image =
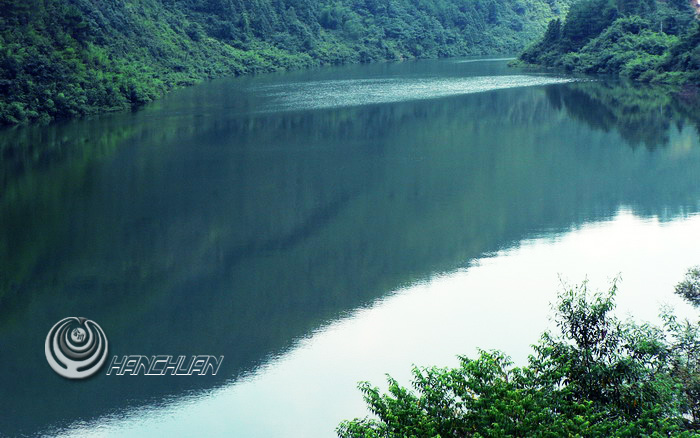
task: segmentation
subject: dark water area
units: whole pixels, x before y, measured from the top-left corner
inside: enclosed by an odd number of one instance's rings
[[[340,419],[365,414],[342,408],[362,404],[358,391],[344,381],[307,388],[292,415],[271,409],[272,423],[260,410],[247,414],[233,406],[266,403],[266,378],[287,382],[299,378],[275,367],[301,350],[318,352],[308,376],[323,374],[335,365],[323,362],[348,345],[327,346],[315,338],[328,327],[351,327],[368,310],[396,292],[468,269],[484,257],[495,258],[532,241],[543,255],[564,236],[595,224],[613,224],[622,211],[650,234],[684,229],[685,240],[696,238],[700,200],[700,115],[695,104],[664,88],[568,78],[511,69],[504,60],[451,60],[357,66],[213,81],[173,93],[137,112],[0,131],[0,433],[8,436],[65,435],[144,436],[160,432],[191,437],[190,431],[176,428],[168,409],[179,409],[177,418],[199,417],[203,402],[220,422],[197,422],[196,431],[205,436],[332,436],[337,414],[319,415],[311,406],[337,404]],[[217,376],[106,376],[103,372],[83,381],[69,381],[52,372],[44,356],[43,343],[52,324],[67,316],[85,316],[99,323],[109,339],[111,355],[225,355]],[[700,257],[698,246],[674,251],[680,273]],[[430,338],[430,351],[450,356],[464,353]],[[663,264],[650,255],[639,271],[664,270]],[[434,356],[394,363],[408,370],[412,362],[430,364]],[[300,391],[283,383],[268,386],[281,393]],[[486,306],[479,313],[498,320],[497,310]],[[547,284],[561,272],[543,267]],[[389,309],[382,310],[402,319],[402,308]],[[459,318],[459,305],[443,310]],[[387,362],[377,360],[376,371],[381,375]],[[440,325],[441,315],[422,323]],[[246,399],[243,383],[257,399]],[[546,296],[535,305],[546,308]],[[351,338],[360,344],[371,338]],[[630,258],[640,249],[629,247]]]

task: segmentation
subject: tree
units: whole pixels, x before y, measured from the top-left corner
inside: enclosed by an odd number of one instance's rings
[[[676,293],[680,295],[695,306],[700,306],[700,266],[698,266],[688,270],[684,279],[675,288]]]
[[[605,293],[590,294],[585,283],[579,287],[568,288],[560,294],[555,309],[558,334],[544,333],[526,367],[515,368],[504,353],[481,351],[477,359],[462,357],[458,368],[413,368],[413,390],[403,387],[389,376],[389,390],[385,394],[365,381],[359,385],[365,400],[375,417],[342,422],[338,429],[340,438],[469,437],[583,437],[694,436],[698,411],[697,393],[700,374],[697,361],[700,332],[698,324],[676,325],[675,319],[667,313],[665,329],[618,320],[613,314],[616,283]]]

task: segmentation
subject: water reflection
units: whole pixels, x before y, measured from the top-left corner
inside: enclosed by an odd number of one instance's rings
[[[527,237],[555,233],[614,216],[622,204],[639,216],[657,216],[663,221],[689,215],[700,208],[700,148],[694,123],[684,111],[665,112],[668,122],[645,125],[645,137],[660,141],[664,148],[630,149],[628,127],[618,115],[601,123],[579,115],[615,113],[600,96],[617,93],[619,88],[600,83],[548,85],[404,102],[303,111],[261,112],[275,98],[264,88],[272,83],[287,83],[289,93],[307,97],[314,90],[296,84],[320,80],[356,79],[361,67],[211,83],[175,94],[138,113],[0,133],[0,147],[3,153],[0,204],[0,350],[12,358],[0,364],[0,430],[14,436],[163,402],[235,381],[290,348],[296,340],[346,313],[417,281],[465,267],[477,256],[511,247]],[[80,383],[63,381],[46,364],[41,346],[47,331],[60,317],[84,315],[100,323],[109,338],[112,354],[220,354],[226,357],[218,377],[193,379],[113,378],[102,376]],[[437,63],[388,67],[393,81],[405,68],[410,78],[446,70],[446,75],[514,74],[497,63]]]
[[[511,354],[516,364],[523,364],[532,352],[530,346],[548,325],[548,306],[561,286],[555,273],[568,273],[567,280],[578,281],[588,276],[591,289],[606,288],[612,278],[622,273],[617,299],[619,316],[624,319],[631,311],[637,320],[659,324],[658,311],[662,305],[671,305],[679,316],[697,318],[697,311],[673,293],[673,286],[684,273],[682,267],[697,262],[696,242],[700,240],[700,214],[662,224],[656,219],[641,219],[623,209],[611,219],[584,225],[577,229],[543,238],[527,239],[513,247],[476,260],[467,268],[419,282],[375,301],[370,307],[359,309],[317,330],[309,337],[298,341],[290,351],[259,368],[251,375],[206,393],[176,399],[166,405],[124,411],[113,417],[76,425],[58,436],[89,437],[98,433],[103,437],[199,436],[204,430],[208,436],[283,437],[331,437],[340,420],[368,415],[355,383],[368,380],[385,388],[385,371],[406,385],[410,382],[410,364],[433,366],[458,366],[455,352],[475,357],[478,347],[498,348]]]
[[[599,82],[580,82],[567,87],[552,87],[548,89],[548,96],[553,106],[565,108],[570,116],[604,132],[618,132],[629,146],[636,147],[642,145],[651,149],[668,145],[671,141],[670,136],[674,125],[677,130],[682,130],[685,124],[690,124],[696,128],[700,127],[700,117],[698,110],[697,97],[684,96],[676,91],[673,87],[656,85],[622,82],[607,83]]]

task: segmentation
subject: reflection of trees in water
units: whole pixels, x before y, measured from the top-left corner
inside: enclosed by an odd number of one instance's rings
[[[549,87],[546,94],[554,107],[564,107],[571,117],[583,121],[592,127],[607,132],[616,131],[633,148],[642,145],[650,149],[667,145],[669,141],[669,131],[674,125],[680,130],[687,121],[698,127],[700,120],[699,112],[700,108],[697,99],[684,99],[678,95],[673,87],[637,83],[592,81],[572,84],[565,87]]]
[[[135,385],[95,379],[103,397],[78,411],[59,401],[82,396],[83,387],[54,382],[52,391],[26,389],[27,382],[45,386],[51,371],[41,359],[27,361],[26,379],[0,381],[0,399],[12,404],[14,422],[2,431],[36,423],[33,393],[54,393],[42,420],[85,418],[124,406],[119,395],[127,391],[135,404],[190,389],[211,387],[250,369],[327,321],[415,280],[457,268],[483,253],[498,250],[543,230],[564,230],[583,222],[610,216],[622,203],[642,214],[681,214],[688,205],[697,207],[700,148],[694,147],[679,158],[672,146],[651,154],[609,144],[617,138],[570,119],[541,88],[509,90],[436,100],[314,111],[228,116],[218,113],[199,117],[188,115],[158,119],[144,111],[131,117],[102,119],[97,125],[65,124],[16,138],[46,142],[62,152],[39,166],[28,153],[23,170],[6,179],[6,193],[0,200],[0,272],[7,273],[0,281],[0,344],[13,345],[19,357],[35,356],[33,339],[45,336],[44,328],[27,329],[24,321],[74,314],[76,309],[91,309],[90,317],[107,329],[111,344],[133,354],[200,352],[226,355],[220,380],[170,382],[151,379]],[[13,376],[13,372],[0,368],[0,376]]]

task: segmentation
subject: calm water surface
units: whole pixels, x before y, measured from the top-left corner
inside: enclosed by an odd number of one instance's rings
[[[661,305],[671,305],[682,315],[694,315],[671,291],[689,266],[700,263],[700,112],[689,102],[665,89],[600,81],[587,81],[511,69],[503,59],[467,59],[348,67],[215,81],[175,92],[137,112],[0,132],[0,436],[153,436],[332,437],[339,420],[367,415],[356,383],[365,379],[382,386],[387,372],[408,384],[411,365],[456,365],[457,354],[475,355],[478,347],[508,351],[516,363],[524,363],[540,333],[549,326],[549,306],[564,280],[574,284],[588,278],[593,288],[605,288],[613,277],[621,276],[618,313],[654,322]],[[226,356],[217,376],[193,377],[96,376],[84,381],[68,381],[55,374],[44,359],[43,340],[54,322],[67,316],[85,316],[98,322],[108,335],[111,355],[209,354]]]

